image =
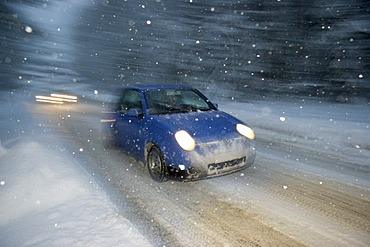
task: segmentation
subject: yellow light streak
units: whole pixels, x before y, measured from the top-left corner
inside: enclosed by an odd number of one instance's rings
[[[41,99],[36,99],[37,102],[54,103],[52,104],[63,104],[63,102],[61,101],[56,101]]]
[[[59,94],[52,94],[49,96],[45,96],[39,95],[35,96],[36,100],[36,101],[40,102],[51,103],[60,102],[56,104],[61,104],[64,102],[70,102],[75,103],[77,102],[77,98],[76,96]]]
[[[51,97],[49,96],[44,96],[39,95],[35,96],[36,98],[37,99],[45,100],[56,101],[62,102],[63,100],[63,99]]]
[[[73,100],[77,100],[77,97],[72,95],[55,94],[51,94],[52,97],[54,97],[68,99]]]
[[[100,122],[107,123],[111,122],[115,122],[117,120],[113,119],[101,119]]]

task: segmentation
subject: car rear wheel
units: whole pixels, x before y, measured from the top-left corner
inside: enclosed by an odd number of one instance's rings
[[[147,164],[148,170],[153,180],[157,181],[158,182],[162,182],[167,180],[167,169],[164,161],[163,156],[160,150],[157,146],[153,145],[150,149],[148,153],[147,160]]]

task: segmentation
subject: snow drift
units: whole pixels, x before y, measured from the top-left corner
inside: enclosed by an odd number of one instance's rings
[[[18,142],[7,149],[0,145],[0,241],[2,246],[87,246],[96,245],[113,246],[117,245],[134,246],[149,246],[150,244],[128,220],[117,213],[118,211],[108,198],[83,169],[62,150],[57,150],[40,142],[26,139]]]

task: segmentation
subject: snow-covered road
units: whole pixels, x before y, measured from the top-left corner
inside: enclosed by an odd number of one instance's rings
[[[100,120],[101,102],[88,100],[63,106],[36,104],[31,97],[21,100],[19,96],[7,94],[0,113],[2,146],[0,160],[0,242],[8,246],[30,245],[45,246],[65,245],[80,246],[84,245],[129,246],[137,245],[174,246],[368,246],[370,242],[370,192],[369,188],[370,128],[370,111],[368,105],[332,104],[310,100],[235,102],[218,102],[221,109],[231,113],[250,124],[257,131],[258,153],[254,166],[244,171],[221,177],[191,182],[169,181],[165,183],[154,183],[142,165],[117,149],[105,149],[100,141]]]
[[[18,97],[11,97],[1,94],[8,100],[1,102],[2,109],[0,113],[1,125],[0,138],[2,142],[0,146],[0,246],[130,246],[150,246],[150,244],[136,228],[120,213],[120,209],[111,202],[107,193],[101,189],[95,180],[76,160],[72,153],[67,150],[61,139],[51,133],[39,115],[32,116],[27,110],[27,101],[20,102]]]

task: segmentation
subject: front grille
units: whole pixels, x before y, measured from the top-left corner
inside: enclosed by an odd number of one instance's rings
[[[211,174],[215,174],[222,173],[224,172],[233,170],[234,167],[240,167],[244,166],[246,159],[246,157],[242,157],[242,158],[235,159],[223,162],[217,163],[208,164],[208,173]]]

